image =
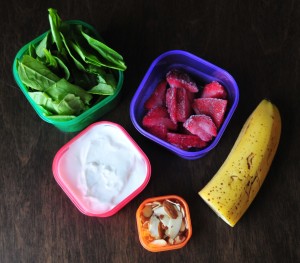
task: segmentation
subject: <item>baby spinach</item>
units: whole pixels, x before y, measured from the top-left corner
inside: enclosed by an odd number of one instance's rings
[[[30,45],[25,55],[17,63],[19,77],[26,87],[31,98],[39,105],[42,110],[43,114],[52,119],[63,121],[69,120],[80,114],[91,107],[106,96],[114,94],[117,84],[116,78],[117,72],[127,70],[122,56],[99,40],[95,33],[90,28],[74,23],[63,22],[55,9],[49,8],[48,14],[50,29],[39,43],[35,45]]]
[[[60,18],[57,13],[57,10],[50,8],[49,10],[48,8],[49,16],[49,20],[52,37],[57,47],[58,51],[59,52],[64,55],[65,55],[65,50],[62,42],[61,35],[59,29],[62,22]]]
[[[72,94],[79,97],[85,104],[89,104],[90,100],[91,102],[92,97],[89,93],[78,86],[75,85],[62,78],[51,86],[44,90],[44,92],[48,94],[52,99],[60,101],[61,100],[68,94]]]
[[[87,40],[91,47],[93,47],[106,61],[107,62],[102,65],[120,70],[125,70],[126,66],[123,61],[123,57],[119,54],[101,42],[96,39],[95,39],[83,32],[82,28],[81,27],[81,32],[85,39]]]
[[[41,62],[28,55],[24,55],[22,59],[22,61],[19,61],[18,66],[18,73],[23,83],[32,89],[42,91],[54,84],[61,79],[56,75],[46,66]]]

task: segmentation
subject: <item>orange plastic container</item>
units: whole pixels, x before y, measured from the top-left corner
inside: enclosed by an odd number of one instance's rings
[[[147,250],[151,252],[159,252],[178,249],[184,247],[192,236],[192,227],[189,209],[186,201],[182,198],[176,195],[167,195],[147,199],[143,202],[141,204],[137,210],[136,215],[137,227],[138,231],[139,239],[143,247]],[[175,238],[171,238],[167,232],[169,227],[170,230],[173,226],[164,225],[167,221],[170,225],[171,217],[166,220],[166,215],[162,215],[158,210],[159,209],[164,213],[163,211],[168,211],[163,201],[167,201],[169,205],[171,204],[178,208],[177,211],[177,217],[182,215],[182,225],[179,232]],[[153,226],[157,220],[162,220],[158,223],[160,230],[158,231],[162,235],[159,237],[153,237]],[[155,220],[150,219],[156,216]],[[179,214],[178,211],[182,211]]]

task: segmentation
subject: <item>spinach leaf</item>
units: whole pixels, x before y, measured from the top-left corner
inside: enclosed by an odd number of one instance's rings
[[[46,63],[46,66],[54,70],[54,71],[58,69],[58,64],[55,58],[55,56],[54,58],[50,51],[48,51],[45,47],[44,52],[46,60],[45,65]]]
[[[37,46],[36,49],[36,53],[38,57],[43,58],[45,55],[44,51],[45,49],[49,49],[50,44],[49,43],[51,38],[51,34],[49,31],[42,40]]]
[[[49,87],[58,81],[60,78],[56,75],[43,64],[29,55],[24,55],[21,61],[19,61],[18,66],[18,73],[21,80],[25,85],[35,90],[39,90],[42,91]]]
[[[72,47],[77,53],[85,63],[94,65],[95,66],[100,67],[104,65],[105,67],[106,65],[102,63],[101,63],[97,57],[93,54],[89,53],[88,51],[83,48],[77,43],[72,42]]]
[[[109,63],[109,67],[114,68],[120,70],[126,70],[126,66],[123,61],[123,57],[118,53],[103,43],[85,33],[81,26],[81,32],[85,39],[87,40],[91,47],[93,47],[107,62],[111,62]]]
[[[49,15],[49,20],[51,32],[53,39],[53,40],[56,45],[59,52],[63,55],[65,55],[66,52],[64,48],[59,29],[62,22],[60,18],[57,13],[57,10],[53,9],[54,8],[50,8],[48,9]]]
[[[34,58],[36,58],[36,47],[35,49],[34,45],[30,44],[28,48],[28,55]]]
[[[55,109],[58,115],[78,115],[88,108],[89,107],[85,106],[81,99],[73,94],[68,94],[57,104],[53,104],[55,105]]]
[[[68,38],[65,38],[63,34],[61,34],[62,40],[64,44],[69,55],[73,61],[75,65],[79,70],[84,71],[85,71],[85,67],[82,60],[81,62],[80,59],[81,58],[76,58],[75,53],[74,55],[71,49],[72,43],[72,41],[67,39]]]
[[[54,105],[53,107],[54,102],[51,97],[50,97],[44,92],[36,91],[34,92],[29,92],[30,97],[34,100],[34,102],[43,108],[44,114],[49,115],[55,114],[56,113],[55,109]]]
[[[89,93],[101,95],[110,95],[114,94],[115,91],[117,86],[117,82],[115,77],[113,73],[107,72],[105,72],[102,68],[96,67],[90,64],[87,70],[92,73],[97,75],[97,80],[98,84],[88,91]]]
[[[69,94],[72,94],[80,98],[85,104],[89,104],[92,98],[92,95],[91,95],[81,88],[80,87],[70,83],[66,80],[65,79],[61,79],[55,83],[51,86],[44,90],[49,96],[55,100],[61,100]]]
[[[85,106],[81,99],[73,94],[67,94],[63,99],[59,101],[55,101],[44,92],[30,92],[29,94],[34,101],[41,107],[44,109],[44,113],[46,113],[46,115],[77,115],[79,114],[88,108],[89,107]]]
[[[62,77],[66,79],[67,80],[71,79],[70,78],[70,71],[67,66],[65,62],[62,59],[57,56],[54,56],[53,54],[53,56],[55,59],[56,60],[61,72],[62,72]]]
[[[114,94],[115,90],[115,87],[116,83],[114,82],[107,82],[104,78],[99,75],[98,76],[98,84],[88,91],[88,92],[92,94],[105,95],[110,95]]]

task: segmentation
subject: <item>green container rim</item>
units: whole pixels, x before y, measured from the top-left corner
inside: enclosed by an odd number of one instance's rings
[[[59,126],[61,130],[63,125],[64,127],[75,125],[81,122],[86,118],[94,114],[98,110],[106,105],[115,99],[119,94],[121,90],[123,83],[124,79],[124,75],[122,71],[118,70],[118,83],[116,88],[116,92],[112,95],[108,96],[96,104],[73,119],[65,121],[58,121],[54,119],[49,118],[43,114],[42,108],[34,102],[34,101],[30,96],[26,87],[22,82],[19,76],[17,68],[17,64],[27,50],[29,45],[31,44],[35,45],[41,41],[49,31],[48,30],[36,38],[24,45],[17,53],[14,60],[13,65],[13,75],[16,82],[19,87],[23,93],[34,109],[41,119],[55,126]],[[87,28],[91,30],[98,38],[102,40],[101,36],[98,33],[93,26],[83,21],[79,20],[69,20],[65,23],[71,24],[75,24],[82,25]]]

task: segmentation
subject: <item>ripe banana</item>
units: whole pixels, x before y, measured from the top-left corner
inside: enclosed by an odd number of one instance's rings
[[[281,131],[281,118],[277,106],[266,100],[262,100],[246,121],[232,149],[227,158],[215,175],[210,181],[199,193],[202,199],[228,224],[232,227],[236,224],[248,208],[258,192],[269,170],[279,143]]]

